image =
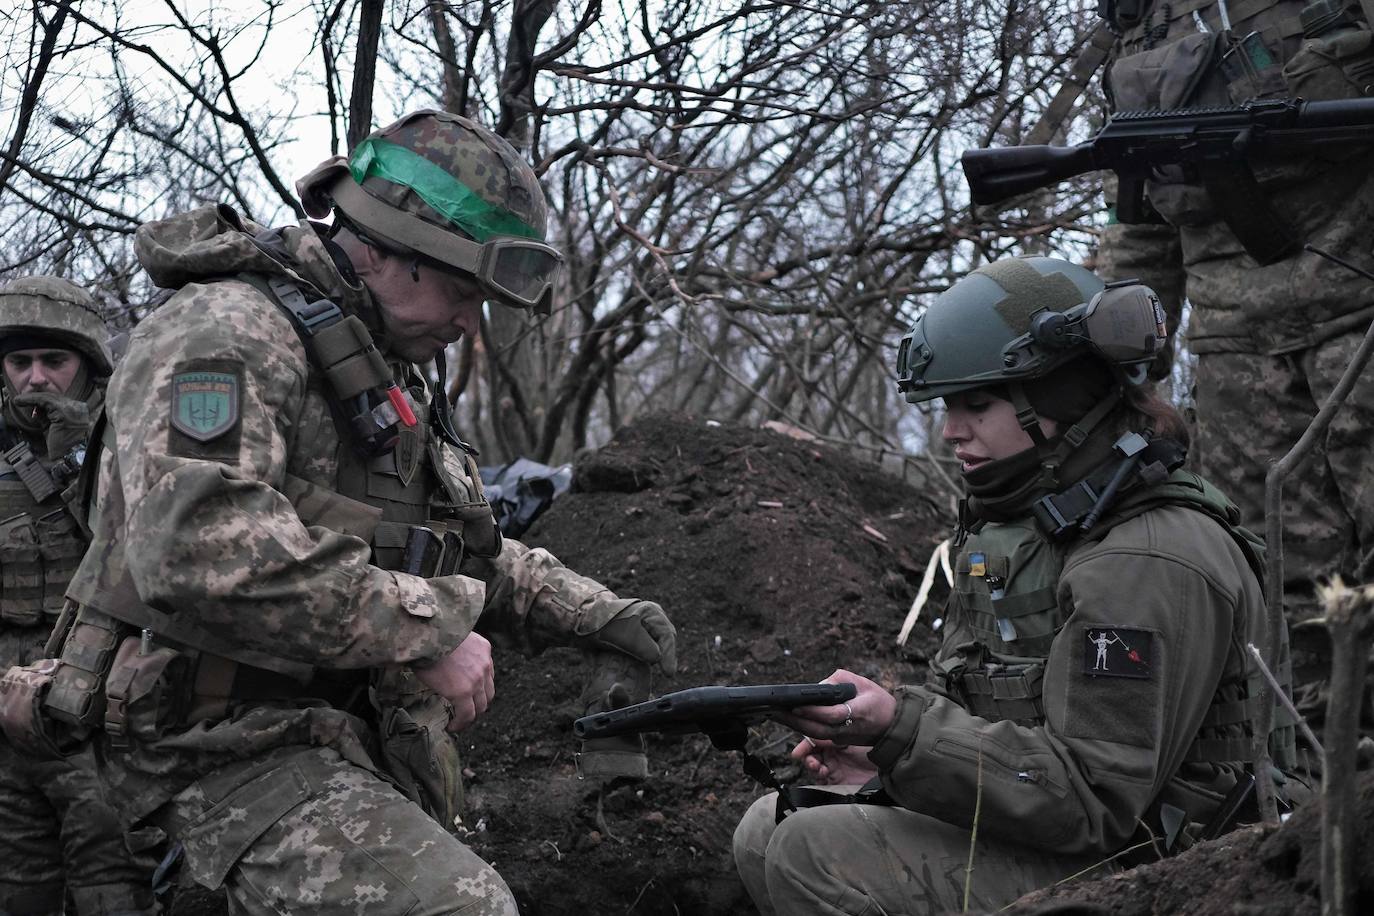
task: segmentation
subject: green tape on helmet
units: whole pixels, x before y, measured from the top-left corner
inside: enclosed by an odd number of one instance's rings
[[[349,161],[349,169],[355,181],[361,186],[367,177],[377,177],[411,189],[429,206],[479,243],[497,236],[511,236],[538,239],[542,236],[537,230],[506,209],[489,202],[434,162],[400,145],[382,139],[370,137],[362,141],[355,149]]]

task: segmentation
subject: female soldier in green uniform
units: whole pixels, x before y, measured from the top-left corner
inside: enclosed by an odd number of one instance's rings
[[[1257,540],[1237,525],[1235,507],[1206,481],[1181,469],[1188,436],[1179,416],[1146,387],[1145,368],[1165,339],[1162,311],[1152,291],[1134,282],[1106,286],[1088,271],[1053,258],[998,261],[977,270],[940,296],[916,322],[899,353],[899,385],[911,402],[945,399],[944,437],[959,459],[967,492],[957,528],[957,578],[930,684],[894,691],[842,669],[828,679],[855,683],[859,693],[847,706],[804,708],[789,722],[806,736],[792,754],[824,783],[858,786],[876,776],[887,804],[836,804],[804,808],[775,824],[773,796],[756,802],[735,833],[735,856],[743,880],[762,913],[939,913],[962,905],[974,816],[978,830],[970,884],[972,906],[992,909],[1142,843],[1172,852],[1201,835],[1234,789],[1250,784],[1248,728],[1259,677],[1243,650],[1246,642],[1266,643]],[[1282,719],[1269,741],[1280,767],[1293,765],[1292,729]]]

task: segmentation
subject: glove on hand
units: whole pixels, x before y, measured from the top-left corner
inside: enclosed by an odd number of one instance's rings
[[[648,664],[657,663],[665,674],[674,674],[677,669],[675,640],[676,630],[658,603],[636,599],[619,599],[584,610],[575,624],[575,632],[589,647],[619,652]]]
[[[623,707],[648,698],[650,674],[646,665],[618,652],[597,651],[591,657],[592,675],[583,692],[584,715],[590,715]],[[632,734],[584,740],[578,762],[581,777],[608,782],[623,778],[640,780],[648,778],[648,759],[643,735]]]
[[[57,393],[44,391],[21,394],[14,397],[13,402],[16,410],[35,412],[41,412],[46,420],[47,426],[45,445],[48,458],[55,459],[63,456],[87,438],[90,424],[90,413],[87,403]]]

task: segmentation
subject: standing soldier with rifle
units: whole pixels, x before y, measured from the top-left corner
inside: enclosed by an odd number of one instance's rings
[[[40,658],[70,582],[88,541],[66,503],[86,449],[91,414],[98,408],[112,368],[102,320],[90,295],[68,281],[54,277],[31,277],[0,285],[0,365],[3,369],[3,406],[0,410],[0,638],[0,668],[22,665]],[[64,911],[64,898],[69,895],[78,915],[154,913],[150,862],[140,866],[126,848],[116,816],[102,800],[90,751],[64,759],[38,759],[0,737],[0,913],[16,916],[54,916]]]
[[[455,733],[483,714],[494,695],[489,633],[536,651],[553,643],[584,648],[613,673],[597,681],[612,695],[649,663],[675,670],[674,631],[658,604],[615,595],[539,550],[501,539],[468,447],[455,434],[442,384],[444,347],[478,330],[484,304],[547,311],[561,258],[544,240],[547,209],[536,175],[507,142],[466,118],[421,110],[365,138],[348,157],[328,160],[298,184],[307,212],[334,222],[264,230],[225,206],[199,209],[140,227],[135,250],[154,282],[177,292],[133,332],[126,357],[111,383],[92,547],[69,592],[80,605],[43,708],[52,719],[95,732],[109,789],[128,823],[162,829],[184,852],[183,875],[207,888],[225,887],[235,913],[513,914],[516,902],[497,872],[454,835],[462,788]]]
[[[1291,449],[1334,386],[1374,316],[1374,284],[1300,247],[1312,244],[1367,270],[1374,267],[1374,147],[1343,144],[1300,155],[1250,157],[1259,188],[1205,182],[1196,170],[1171,167],[1156,172],[1144,186],[1148,207],[1171,226],[1113,223],[1104,233],[1097,268],[1107,277],[1138,277],[1169,298],[1184,292],[1193,308],[1188,345],[1197,356],[1196,395],[1199,468],[1236,499],[1248,525],[1261,524],[1267,466]],[[1230,0],[1106,0],[1101,9],[1118,38],[1104,80],[1114,111],[1237,105],[1253,100],[1300,98],[1310,101],[1358,99],[1374,94],[1374,36],[1370,0]],[[1310,590],[1313,578],[1333,573],[1368,582],[1374,574],[1374,381],[1366,373],[1301,475],[1287,484],[1286,578],[1299,590]]]

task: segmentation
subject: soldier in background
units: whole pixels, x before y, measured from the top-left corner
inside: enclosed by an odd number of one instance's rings
[[[1193,309],[1187,343],[1196,356],[1197,465],[1239,503],[1246,525],[1261,526],[1267,467],[1294,445],[1340,377],[1374,315],[1374,284],[1316,255],[1302,251],[1263,267],[1248,255],[1203,187],[1185,182],[1181,172],[1166,171],[1145,186],[1149,204],[1169,225],[1108,225],[1096,267],[1106,277],[1138,277],[1158,291],[1174,315],[1185,294]],[[1117,40],[1104,82],[1114,110],[1159,109],[1238,104],[1253,99],[1300,97],[1309,100],[1360,98],[1374,90],[1374,36],[1367,19],[1370,5],[1330,0],[1271,0],[1267,2],[1116,0],[1105,7]],[[1286,485],[1285,570],[1290,589],[1310,592],[1312,579],[1334,572],[1363,582],[1374,578],[1374,452],[1374,377],[1365,372],[1316,451]],[[1255,212],[1228,214],[1251,227],[1267,224],[1261,207],[1268,205],[1296,240],[1313,244],[1366,269],[1374,269],[1374,174],[1368,150],[1344,148],[1300,161],[1256,162],[1263,196],[1249,202]]]
[[[0,285],[0,365],[3,369],[3,428],[0,439],[0,668],[26,664],[39,658],[63,603],[65,591],[88,542],[63,496],[82,463],[91,417],[100,403],[112,365],[104,344],[105,328],[91,297],[83,289],[57,277],[32,277]],[[129,852],[114,812],[102,802],[90,751],[67,759],[39,759],[25,755],[0,736],[0,912],[17,916],[46,916],[64,911],[64,894],[69,894],[78,915],[152,913],[151,863],[139,864]]]
[[[552,644],[578,646],[627,670],[651,664],[675,670],[674,629],[656,603],[618,596],[566,568],[545,551],[501,540],[468,447],[455,434],[441,384],[420,370],[450,343],[478,331],[483,306],[547,310],[562,257],[544,242],[547,208],[536,176],[508,143],[466,118],[424,110],[370,135],[350,155],[326,162],[298,185],[309,212],[335,222],[264,230],[225,206],[203,208],[140,227],[135,252],[155,283],[178,291],[134,331],[106,402],[109,429],[92,525],[95,540],[69,592],[80,606],[44,709],[54,720],[97,731],[103,775],[128,825],[162,829],[184,849],[183,877],[210,889],[226,887],[232,912],[511,914],[516,904],[499,875],[455,836],[462,788],[455,733],[484,713],[493,696],[493,665],[486,633],[535,651]],[[613,677],[602,682],[611,696],[626,688]]]

